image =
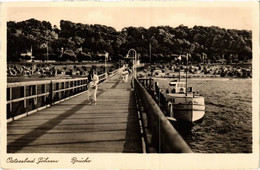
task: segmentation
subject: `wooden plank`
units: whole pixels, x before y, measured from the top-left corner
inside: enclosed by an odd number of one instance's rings
[[[127,152],[127,151],[123,146],[125,142],[126,141],[100,141],[98,142],[88,143],[87,147],[85,143],[69,144],[61,144],[45,145],[41,146],[42,149],[40,150],[36,148],[38,147],[32,146],[28,146],[24,147],[23,153],[31,153],[35,152],[42,153],[76,153],[74,152],[80,153],[84,153],[88,152],[89,153],[94,152],[92,153],[99,152],[104,153],[119,152],[124,151],[122,152]],[[10,148],[10,151],[15,151],[15,148]],[[135,152],[138,152],[138,150],[135,150]],[[137,148],[132,148],[133,150]]]
[[[112,124],[98,124],[94,125],[94,126],[90,124],[86,125],[81,125],[70,127],[66,126],[68,125],[58,126],[54,129],[49,130],[48,133],[52,134],[53,133],[66,133],[83,132],[98,131],[102,131],[100,130],[107,131],[114,131],[119,130],[117,131],[124,130],[128,127],[127,126],[125,123],[121,123],[119,124],[113,124],[113,126],[110,125]],[[12,130],[14,129],[8,131],[8,136],[15,135],[22,135],[30,132],[31,130],[31,128],[27,127],[23,128],[20,128],[16,130]]]
[[[136,120],[135,118],[131,118],[133,119],[126,117],[128,118],[117,118],[95,119],[63,119],[57,119],[51,123],[56,123],[57,121],[60,125],[63,124],[74,124],[72,125],[81,124],[92,124],[94,122],[95,124],[112,123],[124,123],[131,122]],[[48,123],[47,121],[32,121],[28,122],[28,121],[23,124],[23,122],[21,122],[17,125],[21,124],[24,125],[37,125],[41,124]],[[49,128],[49,126],[38,126],[41,128]]]

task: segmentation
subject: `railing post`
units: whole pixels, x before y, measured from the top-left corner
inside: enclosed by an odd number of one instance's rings
[[[75,85],[75,81],[72,81],[72,87],[76,86]],[[75,92],[75,88],[73,88],[72,91],[73,95]]]
[[[78,81],[76,79],[74,87],[76,87],[75,90],[75,95],[78,91],[78,88],[77,87]]]
[[[80,92],[81,87],[76,88],[79,90],[76,92]],[[78,82],[78,87],[80,84],[80,80],[76,81]]]
[[[37,83],[35,86],[35,92],[36,98],[34,100],[34,104],[37,110],[37,105],[38,101],[37,103],[38,98],[37,87]]]
[[[9,106],[10,108],[9,107],[10,110],[10,114],[12,115],[10,115],[13,121],[14,119],[14,113],[12,113],[12,87],[10,87],[10,94],[9,92],[10,96],[10,101],[11,101]]]
[[[57,96],[58,99],[56,100],[60,100],[61,95],[61,91],[57,91],[59,92],[56,92]],[[57,82],[56,86],[56,90],[60,90],[60,84],[61,86],[60,82]],[[57,93],[58,93],[58,94],[57,95]]]
[[[152,78],[150,76],[149,83],[149,89],[152,89]]]
[[[74,90],[74,94],[75,94],[77,89],[75,88],[76,86],[76,81],[74,79],[73,84],[74,89],[73,87]]]
[[[34,104],[33,99],[34,98],[30,98],[29,100],[29,104],[31,108],[31,109],[33,109]],[[30,85],[29,88],[29,96],[32,96],[33,94],[33,85]],[[26,112],[28,116],[28,110],[27,112],[26,110]],[[28,109],[29,111],[30,108]]]
[[[64,89],[64,82],[61,82],[60,85],[60,89]],[[62,93],[60,95],[60,99],[62,99],[64,95],[64,91],[63,90],[59,93]]]
[[[66,82],[63,82],[62,87],[64,89],[66,89]],[[62,98],[65,98],[65,92],[67,91],[63,91],[62,95],[63,93]]]
[[[22,87],[25,87],[23,88],[24,92],[23,90],[24,103],[24,110],[26,110],[26,104],[27,106],[26,98],[24,97],[28,96],[26,94],[26,85]]]
[[[49,93],[50,97],[50,105],[52,105],[53,101],[53,89],[54,91],[53,87],[53,83],[51,80],[50,83]]]
[[[73,90],[74,85],[74,81],[73,80],[69,83],[71,83],[71,89],[72,87],[71,92],[70,96],[71,95],[74,93],[74,88]]]
[[[80,81],[80,87],[81,85],[80,90],[80,92],[84,91],[82,89],[82,85],[81,87],[82,83],[83,85],[82,80],[78,80]]]
[[[68,80],[68,88],[72,87],[70,86],[71,84],[70,80],[69,82]],[[68,97],[71,93],[71,89],[69,89],[68,92]]]
[[[68,90],[64,91],[64,98],[68,97],[67,96],[67,91]],[[64,89],[68,88],[67,87],[67,82],[64,82]]]
[[[48,92],[47,91],[47,88],[45,83],[44,85],[44,93]],[[44,103],[46,103],[46,95],[44,95]]]
[[[80,92],[79,91],[79,86],[78,88],[79,83],[78,79],[76,82],[76,93]]]

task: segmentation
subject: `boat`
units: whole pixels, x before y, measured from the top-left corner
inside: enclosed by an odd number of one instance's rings
[[[189,87],[187,86],[188,80],[187,82],[188,76],[188,61],[190,54],[185,55],[186,61],[186,80],[187,81],[183,82],[180,80],[181,76],[179,68],[179,80],[177,79],[174,80],[169,83],[169,87],[168,92],[166,96],[166,99],[170,118],[173,118],[177,120],[184,120],[190,122],[194,122],[201,119],[205,114],[205,104],[204,97],[198,94],[199,93],[192,92],[192,87],[187,88]],[[180,59],[181,61],[181,56]]]
[[[187,82],[181,82],[177,80],[174,80],[169,83],[169,88],[167,89],[166,100],[168,104],[169,117],[167,118],[170,120],[175,120],[173,119],[180,120],[184,120],[189,122],[193,122],[199,120],[204,116],[205,112],[205,106],[204,97],[195,92],[192,92],[192,88],[191,87],[187,88],[186,83]]]

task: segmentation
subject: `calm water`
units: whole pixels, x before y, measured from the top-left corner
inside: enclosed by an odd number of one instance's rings
[[[205,153],[252,153],[252,79],[236,79],[219,78],[215,79],[188,79],[188,87],[193,87],[193,91],[199,91],[199,93],[205,97],[206,111],[204,118],[199,122],[195,122],[191,131],[187,134],[183,135],[184,138],[194,152]],[[158,80],[161,87],[168,87],[169,80],[163,79]]]

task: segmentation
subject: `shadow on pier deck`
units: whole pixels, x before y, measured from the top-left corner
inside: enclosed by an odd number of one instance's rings
[[[115,75],[112,79],[108,80],[99,86],[97,97],[97,105],[93,106],[89,105],[86,92],[76,97],[40,111],[31,115],[7,124],[7,152],[10,153],[89,153],[93,152],[104,153],[142,153],[142,146],[139,122],[136,107],[134,92],[129,81],[125,83],[119,81],[119,75]]]

